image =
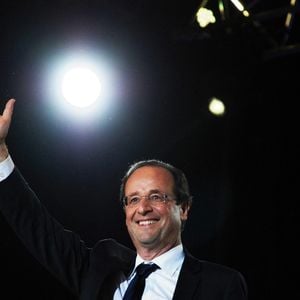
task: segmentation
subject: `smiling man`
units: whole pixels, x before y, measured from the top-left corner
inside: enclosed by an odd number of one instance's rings
[[[183,202],[177,202],[177,198],[173,175],[168,169],[172,169],[172,167],[164,163],[153,160],[136,163],[131,169],[131,171],[127,176],[128,178],[125,185],[125,190],[124,203],[126,218],[126,223],[129,234],[136,249],[143,259],[150,260],[181,244],[181,226],[182,222],[186,221],[191,202],[189,195]]]
[[[247,300],[247,288],[244,278],[240,272],[227,267],[194,258],[182,244],[181,236],[192,202],[186,177],[182,171],[167,163],[157,160],[140,161],[132,165],[123,178],[120,190],[120,196],[125,213],[126,225],[136,251],[131,250],[111,239],[101,240],[92,248],[88,248],[76,234],[67,230],[50,215],[26,182],[15,165],[9,153],[5,142],[11,122],[15,100],[11,99],[7,103],[0,120],[0,211],[32,255],[73,293],[81,300],[112,299],[116,300],[145,299],[157,300],[161,299],[236,300]]]

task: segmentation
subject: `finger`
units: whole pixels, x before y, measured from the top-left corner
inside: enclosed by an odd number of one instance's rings
[[[13,112],[14,107],[15,99],[10,99],[6,104],[5,108],[3,112],[3,117],[6,119],[11,119]]]

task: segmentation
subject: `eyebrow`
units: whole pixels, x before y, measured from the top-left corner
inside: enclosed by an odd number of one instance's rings
[[[148,194],[149,196],[149,194],[158,193],[163,193],[158,189],[153,189],[149,191]],[[136,192],[134,192],[125,197],[129,197],[136,196],[140,195],[140,193]]]

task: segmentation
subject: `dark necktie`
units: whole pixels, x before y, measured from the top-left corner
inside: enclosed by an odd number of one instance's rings
[[[159,268],[156,264],[147,264],[141,263],[136,269],[136,274],[135,276],[130,283],[127,289],[123,298],[123,300],[140,300],[142,296],[144,290],[145,284],[145,280],[149,275],[152,272]]]

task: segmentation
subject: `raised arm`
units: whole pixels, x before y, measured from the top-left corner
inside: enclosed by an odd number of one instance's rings
[[[0,116],[0,162],[4,161],[7,157],[8,156],[8,152],[6,144],[6,139],[10,126],[12,118],[15,101],[15,99],[10,99],[6,104],[6,105],[3,112]]]
[[[76,295],[79,294],[83,275],[89,264],[89,259],[90,249],[86,247],[84,243],[77,234],[65,229],[55,218],[50,215],[45,206],[41,203],[36,195],[31,189],[16,167],[4,180],[0,180],[0,212],[31,254],[51,273],[56,277]],[[6,104],[3,112],[0,116],[0,162],[1,164],[0,173],[4,173],[2,169],[9,154],[6,144],[6,140],[11,123],[15,101],[14,99],[10,99]]]

